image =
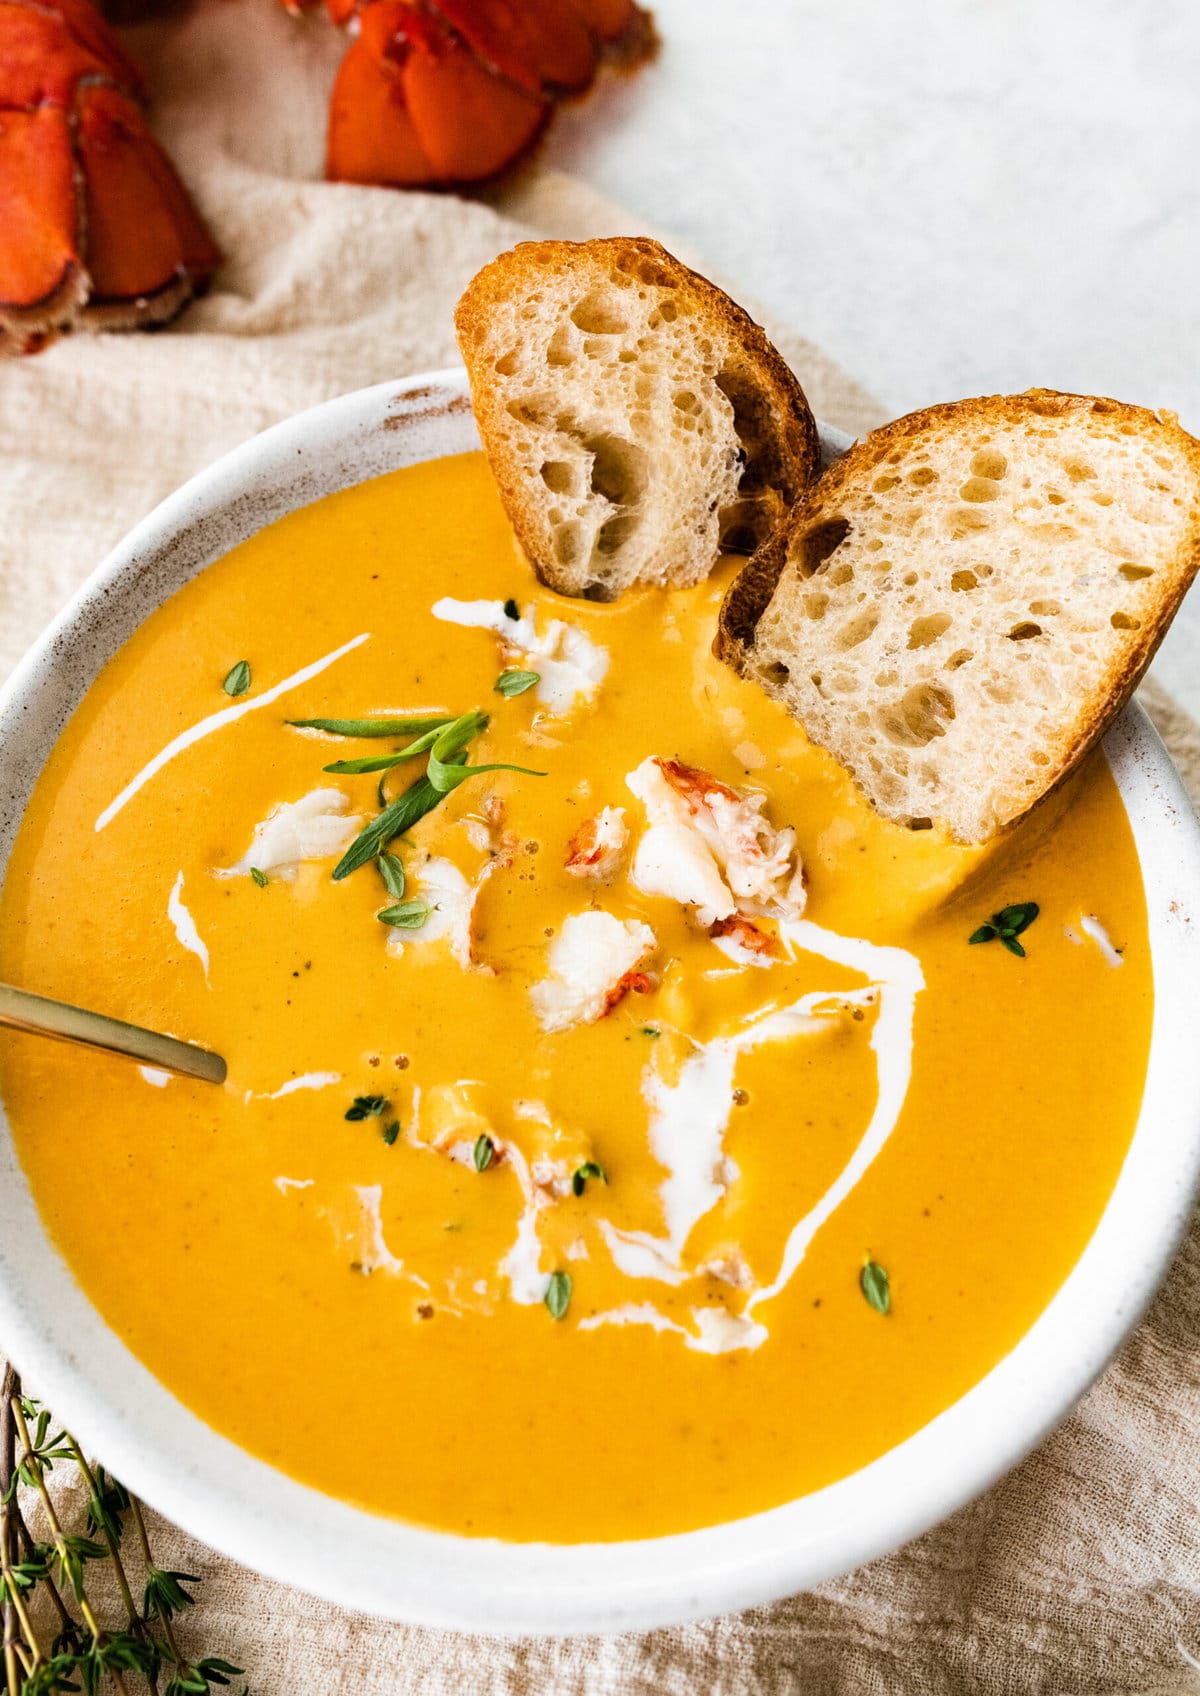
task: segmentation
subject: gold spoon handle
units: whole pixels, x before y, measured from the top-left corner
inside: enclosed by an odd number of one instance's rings
[[[217,1084],[225,1083],[227,1070],[224,1058],[192,1044],[9,985],[0,984],[0,1027],[6,1027],[116,1053],[153,1068]]]

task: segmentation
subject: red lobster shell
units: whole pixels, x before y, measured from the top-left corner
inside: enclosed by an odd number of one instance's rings
[[[0,352],[32,351],[69,327],[118,328],[166,322],[208,281],[220,259],[217,249],[174,170],[147,128],[140,103],[140,77],[89,0],[0,0]]]
[[[221,256],[183,186],[144,122],[141,79],[91,0],[0,0],[0,353],[34,351],[66,328],[131,328],[164,323],[208,284]],[[635,65],[657,45],[650,15],[628,0],[325,0],[330,15],[353,34],[334,87],[329,120],[327,175],[333,179],[401,186],[446,186],[484,181],[513,163],[541,134],[558,98],[587,90],[603,57]],[[295,12],[311,0],[283,0]]]
[[[628,0],[325,0],[332,17],[358,31],[339,70],[331,101],[326,172],[331,179],[402,186],[442,186],[480,182],[507,168],[533,144],[549,120],[558,96],[581,93],[590,86],[602,55],[634,65],[653,51],[656,40],[649,14]]]

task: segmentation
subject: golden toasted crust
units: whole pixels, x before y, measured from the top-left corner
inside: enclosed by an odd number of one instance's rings
[[[530,303],[525,317],[538,319],[538,332],[545,341],[550,323],[566,322],[578,289],[612,276],[624,284],[668,292],[679,314],[697,322],[712,343],[737,420],[754,436],[753,467],[747,466],[741,493],[754,495],[760,534],[779,521],[815,474],[819,457],[816,426],[798,381],[756,323],[714,284],[687,268],[654,241],[636,236],[580,243],[554,241],[522,243],[484,268],[469,284],[456,308],[455,321],[482,440],[513,528],[541,580],[567,593],[593,592],[601,583],[582,591],[553,556],[546,531],[547,489],[513,451],[513,397],[502,370],[506,357],[498,352],[498,321],[511,321],[515,303]],[[519,351],[534,362],[540,385],[551,394],[564,392],[567,378],[538,352],[531,352],[535,331],[508,331],[527,344]],[[711,557],[656,579],[643,572],[628,581],[694,582],[716,563],[717,548]],[[650,356],[670,360],[669,325],[650,332]],[[646,339],[623,347],[623,357],[632,361],[647,351]],[[590,378],[598,388],[607,377],[593,368]],[[658,491],[652,485],[643,504],[650,507]],[[629,433],[648,429],[629,418]]]
[[[1008,828],[1061,784],[1097,743],[1135,690],[1200,567],[1200,443],[1180,428],[1174,415],[1099,397],[1033,390],[1021,395],[983,397],[929,407],[900,418],[858,441],[811,485],[783,524],[747,563],[728,590],[720,612],[713,652],[740,674],[754,677],[768,692],[786,701],[787,689],[775,687],[754,664],[759,626],[789,565],[804,551],[815,570],[839,543],[845,525],[839,514],[850,492],[876,487],[876,473],[896,468],[895,452],[931,442],[934,462],[938,440],[980,427],[1035,425],[1045,419],[1085,425],[1089,420],[1177,451],[1186,463],[1191,485],[1177,491],[1188,512],[1170,571],[1159,574],[1153,594],[1139,605],[1140,625],[1102,686],[1073,692],[1039,789],[995,828]],[[858,773],[860,783],[878,807],[870,780]],[[998,727],[1005,709],[993,709]]]

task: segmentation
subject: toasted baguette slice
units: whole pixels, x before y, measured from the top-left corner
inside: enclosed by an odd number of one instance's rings
[[[1024,814],[1062,780],[1101,736],[1142,675],[1200,564],[1200,446],[1172,417],[1098,398],[1034,391],[933,406],[871,433],[825,471],[778,532],[739,573],[722,606],[716,652],[780,701],[851,771],[880,813],[911,825],[936,820],[963,843],[981,843]]]
[[[722,549],[750,553],[769,534],[815,473],[818,461],[817,430],[800,386],[759,327],[721,291],[645,238],[520,244],[478,273],[458,303],[456,322],[481,436],[513,528],[541,581],[563,593],[608,602],[635,584],[691,586],[707,576]]]

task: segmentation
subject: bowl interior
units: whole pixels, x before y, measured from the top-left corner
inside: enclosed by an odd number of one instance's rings
[[[1138,1129],[1114,1194],[1081,1261],[1032,1330],[975,1388],[919,1433],[863,1470],[810,1496],[747,1519],[668,1538],[565,1548],[456,1538],[372,1516],[292,1481],[239,1449],[190,1413],[133,1357],[92,1308],[45,1234],[4,1122],[0,1126],[0,1337],[33,1388],[128,1485],[195,1535],[252,1566],[340,1603],[399,1619],[478,1630],[568,1632],[654,1626],[762,1602],[827,1579],[901,1543],[966,1501],[1018,1460],[1080,1395],[1146,1306],[1186,1224],[1200,1171],[1200,1049],[1189,1026],[1200,989],[1200,832],[1181,784],[1145,715],[1135,705],[1122,716],[1105,743],[1138,843],[1148,902],[1157,997],[1149,1073]],[[354,393],[282,424],[226,456],[159,507],[117,548],[0,692],[0,745],[6,773],[0,815],[0,869],[6,862],[28,797],[58,734],[103,665],[161,601],[238,542],[294,508],[383,472],[478,446],[463,373],[447,372]],[[847,438],[823,430],[825,455],[844,450]]]

